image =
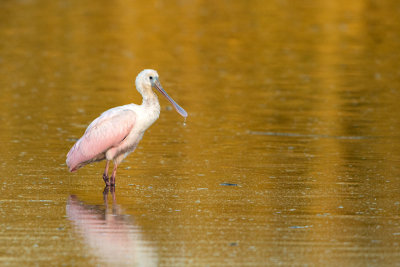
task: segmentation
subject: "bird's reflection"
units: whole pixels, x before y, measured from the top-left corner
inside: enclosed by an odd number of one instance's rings
[[[135,224],[133,218],[128,215],[124,215],[122,209],[116,202],[115,187],[106,187],[103,192],[104,206],[98,205],[88,205],[81,201],[74,195],[70,195],[67,203],[66,210],[68,218],[73,222],[79,233],[81,233],[92,254],[99,258],[101,262],[109,263],[113,265],[144,266],[158,266],[157,254],[154,247],[150,246],[143,238],[143,234],[141,228]],[[113,201],[111,207],[109,207],[109,201]],[[112,200],[109,200],[109,193],[111,193]]]

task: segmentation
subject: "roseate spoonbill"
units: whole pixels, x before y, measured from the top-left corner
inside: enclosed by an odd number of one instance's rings
[[[93,121],[87,128],[84,134],[73,146],[68,153],[66,162],[70,172],[73,172],[87,164],[99,161],[106,160],[106,164],[103,179],[107,186],[115,184],[116,171],[118,166],[127,155],[133,152],[142,138],[145,131],[158,119],[160,112],[160,105],[157,96],[151,88],[155,88],[169,100],[179,114],[186,118],[188,113],[174,101],[165,91],[160,84],[158,74],[155,70],[145,69],[136,76],[135,84],[138,91],[142,96],[143,100],[141,105],[130,104],[113,108],[106,111]],[[109,163],[112,159],[114,163],[112,174],[110,180],[108,175]]]

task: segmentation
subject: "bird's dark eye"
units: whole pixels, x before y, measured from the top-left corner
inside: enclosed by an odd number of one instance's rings
[[[153,78],[154,77],[150,76],[149,79],[152,80]]]

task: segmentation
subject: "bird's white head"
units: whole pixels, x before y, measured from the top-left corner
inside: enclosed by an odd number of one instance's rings
[[[145,100],[149,95],[153,94],[152,89],[153,88],[157,89],[160,93],[166,97],[174,107],[181,116],[186,117],[187,117],[187,112],[174,101],[166,92],[161,85],[159,81],[159,77],[157,71],[150,69],[146,69],[142,71],[141,71],[136,78],[135,83],[136,87],[139,92],[143,97]]]
[[[144,97],[147,91],[151,90],[151,89],[153,86],[154,82],[157,78],[158,81],[158,75],[157,71],[150,69],[146,69],[142,71],[137,75],[135,83],[137,89]]]

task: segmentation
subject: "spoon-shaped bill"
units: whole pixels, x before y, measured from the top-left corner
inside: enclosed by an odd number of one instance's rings
[[[166,92],[162,87],[159,81],[157,79],[154,83],[155,88],[168,99],[168,100],[174,107],[178,113],[182,116],[186,118],[188,114],[187,113],[184,109],[177,104]]]

